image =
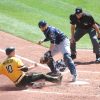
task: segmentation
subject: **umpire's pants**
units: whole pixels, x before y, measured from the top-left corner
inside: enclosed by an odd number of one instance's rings
[[[75,34],[74,33],[75,42],[70,44],[72,45],[70,46],[71,48],[71,52],[72,56],[74,54],[76,54],[76,42],[80,40],[81,36],[82,38],[87,32],[89,34],[93,47],[93,51],[96,55],[100,55],[99,50],[99,43],[97,38],[95,29],[92,28],[86,29],[77,28]]]

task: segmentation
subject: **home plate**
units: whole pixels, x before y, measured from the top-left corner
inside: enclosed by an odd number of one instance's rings
[[[70,84],[81,85],[89,84],[89,82],[83,81],[78,81],[74,82],[70,83]]]

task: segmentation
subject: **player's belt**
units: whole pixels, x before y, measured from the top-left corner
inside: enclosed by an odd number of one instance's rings
[[[25,75],[25,73],[24,73],[21,75],[20,76],[14,83],[17,84],[20,82]]]

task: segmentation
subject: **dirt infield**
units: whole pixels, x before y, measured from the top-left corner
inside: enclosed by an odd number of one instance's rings
[[[78,81],[74,83],[72,83],[70,82],[71,78],[69,71],[70,70],[67,70],[63,73],[62,73],[64,77],[63,76],[62,84],[60,85],[58,85],[46,82],[46,86],[44,88],[40,89],[36,89],[28,88],[24,90],[20,90],[16,89],[11,81],[5,77],[1,75],[0,76],[0,100],[100,100],[100,64],[96,64],[94,63],[95,59],[95,55],[92,52],[92,50],[78,50],[78,53],[77,58],[75,61],[76,66],[78,74]],[[0,62],[4,60],[5,59],[5,55],[3,51],[5,47],[12,46],[16,47],[17,51],[16,49],[17,56],[18,55],[23,58],[22,59],[26,65],[31,65],[33,61],[35,61],[39,63],[39,59],[47,49],[47,48],[40,46],[19,38],[11,35],[4,32],[0,32]],[[45,73],[49,71],[49,70],[46,65],[43,67],[38,67],[34,69],[33,70],[33,71]],[[61,58],[61,55],[59,53],[56,57],[55,55],[55,59],[57,59]]]

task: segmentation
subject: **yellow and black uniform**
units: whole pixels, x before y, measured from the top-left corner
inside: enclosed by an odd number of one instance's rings
[[[16,84],[25,76],[25,72],[22,71],[21,69],[22,69],[24,65],[21,60],[15,57],[10,57],[12,58],[7,58],[0,66],[0,74],[2,74],[6,76],[12,81]]]
[[[24,66],[24,65],[21,60],[15,57],[10,57],[12,58],[8,58],[1,64],[0,65],[0,74],[2,74],[6,76],[12,81],[14,82],[17,87],[24,87],[29,84],[30,84],[35,81],[42,79],[46,79],[44,80],[52,82],[56,82],[60,81],[59,78],[55,77],[57,78],[50,76],[46,75],[39,73],[41,74],[35,73],[33,73],[29,74],[31,73],[26,73],[27,70],[28,72],[28,68]]]

